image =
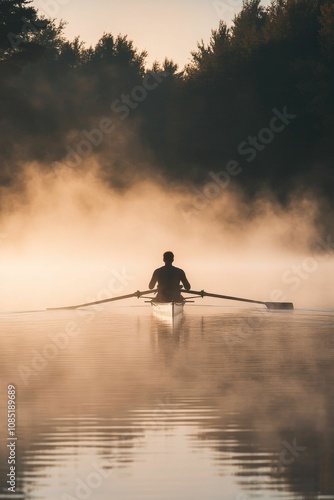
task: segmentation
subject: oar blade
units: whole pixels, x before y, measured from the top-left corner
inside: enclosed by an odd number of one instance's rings
[[[266,305],[268,309],[277,310],[293,310],[294,308],[294,307],[293,303],[289,302],[265,302],[265,306]]]

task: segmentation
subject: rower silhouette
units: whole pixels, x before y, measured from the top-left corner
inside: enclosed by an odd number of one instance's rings
[[[174,260],[174,254],[170,251],[168,251],[163,254],[163,258],[165,265],[155,270],[148,287],[152,290],[158,282],[158,291],[157,296],[154,300],[158,302],[172,302],[170,301],[181,302],[184,300],[180,292],[182,286],[187,290],[190,290],[191,286],[183,270],[173,266],[172,264]]]

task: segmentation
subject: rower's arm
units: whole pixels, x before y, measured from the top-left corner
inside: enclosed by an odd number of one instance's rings
[[[157,279],[157,274],[155,270],[152,276],[151,280],[149,284],[149,289],[153,289],[158,280]]]
[[[185,290],[190,290],[191,286],[188,280],[187,279],[185,274],[183,270],[182,272],[181,281]]]

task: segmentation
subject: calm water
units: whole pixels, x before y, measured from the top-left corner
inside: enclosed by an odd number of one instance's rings
[[[153,316],[150,307],[119,307],[80,311],[49,311],[0,315],[1,375],[0,425],[1,439],[1,498],[14,498],[58,500],[88,499],[109,500],[171,500],[334,499],[334,311],[267,312],[261,309],[245,309],[189,305],[175,328]],[[16,458],[17,464],[17,496],[6,492],[6,476],[8,469],[6,407],[8,383],[16,386],[17,426]]]

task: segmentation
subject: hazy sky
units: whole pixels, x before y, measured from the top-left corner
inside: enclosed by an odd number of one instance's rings
[[[89,45],[97,42],[104,32],[115,34],[127,34],[139,50],[145,50],[149,52],[148,63],[157,60],[162,61],[167,56],[179,64],[181,68],[189,61],[191,51],[196,49],[197,41],[203,40],[208,43],[212,29],[217,28],[220,19],[230,22],[234,15],[241,8],[242,0],[172,0],[166,1],[156,0],[33,0],[33,5],[38,8],[39,12],[47,17],[62,19],[68,22],[65,34],[71,40],[77,35]]]

